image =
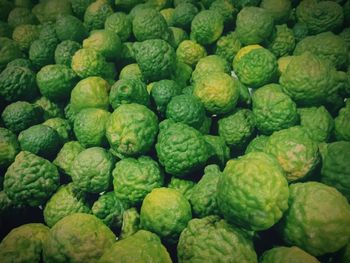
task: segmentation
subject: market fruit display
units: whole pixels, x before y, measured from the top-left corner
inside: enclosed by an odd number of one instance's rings
[[[0,0],[0,262],[39,263],[109,263],[114,262],[135,263],[258,263],[350,263],[350,0],[54,0]]]

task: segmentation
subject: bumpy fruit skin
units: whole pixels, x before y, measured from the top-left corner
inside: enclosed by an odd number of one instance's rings
[[[193,39],[197,42],[202,45],[206,45],[214,43],[221,35],[223,31],[224,26],[224,22],[223,18],[219,12],[211,10],[205,10],[198,13],[193,19],[191,23],[191,39]]]
[[[282,262],[291,263],[319,263],[319,262],[316,258],[299,248],[295,246],[291,247],[276,247],[264,252],[260,260],[261,263],[278,263],[284,261]]]
[[[100,193],[109,189],[109,187],[111,184],[111,175],[114,164],[114,159],[112,155],[107,151],[103,148],[99,147],[93,147],[82,151],[77,155],[72,164],[70,170],[74,188],[81,190],[85,192],[94,193]]]
[[[75,85],[78,81],[78,78],[74,71],[68,67],[64,65],[58,65],[48,65],[40,69],[41,70],[37,73],[36,80],[41,94],[51,100],[56,101],[64,100],[69,98],[71,91]]]
[[[123,42],[127,41],[130,36],[132,32],[132,22],[131,20],[125,13],[121,12],[117,12],[107,17],[105,21],[104,28],[109,31],[111,31],[119,36],[121,41]]]
[[[228,146],[231,148],[241,148],[245,146],[249,141],[255,130],[255,122],[253,114],[249,109],[238,109],[236,112],[226,117],[221,118],[218,122],[218,132],[219,136],[223,138]]]
[[[331,32],[326,32],[313,36],[308,36],[303,39],[297,44],[293,53],[295,55],[300,55],[305,52],[309,51],[320,58],[329,60],[336,68],[342,68],[347,61],[347,46],[345,40],[341,37]]]
[[[85,38],[88,36],[88,32],[81,20],[80,21],[77,17],[70,15],[62,15],[57,18],[55,25],[55,30],[58,37],[61,41],[68,40],[77,41],[75,42],[80,42]]]
[[[48,40],[40,39],[33,41],[29,49],[29,58],[32,62],[36,69],[40,69],[42,67],[46,65],[53,64],[54,62],[54,54],[56,46],[56,43],[52,43],[47,41]]]
[[[209,9],[215,11],[217,11],[223,17],[224,23],[225,26],[229,26],[233,23],[238,11],[233,4],[233,2],[228,0],[216,0],[212,2]]]
[[[277,84],[269,84],[260,88],[254,92],[252,97],[253,111],[254,116],[258,130],[264,134],[270,134],[273,132],[296,125],[299,119],[296,105],[289,96],[284,93],[281,86]]]
[[[76,137],[83,147],[88,147],[101,146],[101,147],[107,144],[107,140],[105,136],[106,128],[106,123],[110,115],[110,113],[102,109],[94,108],[87,108],[80,111],[76,116],[74,122],[74,133]]]
[[[304,183],[297,183],[290,186],[289,208],[285,214],[281,224],[281,230],[284,241],[288,244],[295,245],[303,249],[307,252],[315,256],[319,256],[337,251],[346,245],[349,239],[350,233],[349,222],[350,224],[350,207],[345,197],[338,192],[335,188],[327,186],[318,182],[308,182]]]
[[[230,74],[231,70],[229,63],[224,59],[216,55],[210,55],[200,59],[196,65],[196,66],[192,74],[192,77],[191,82],[194,83],[200,79],[200,78],[205,76],[208,74],[218,72]]]
[[[120,238],[123,239],[132,235],[136,233],[140,228],[140,216],[135,206],[124,211],[123,214],[122,225],[120,234]]]
[[[318,142],[327,142],[329,139],[334,128],[334,122],[332,117],[324,106],[319,107],[299,108],[298,113],[300,117],[300,125],[306,129],[309,136],[314,140]]]
[[[269,137],[264,135],[260,135],[251,140],[247,147],[245,151],[245,154],[247,154],[251,152],[263,152],[266,145],[267,141]]]
[[[58,44],[55,50],[55,54],[54,55],[56,64],[61,64],[70,67],[71,65],[72,58],[76,51],[77,51],[82,48],[81,44],[77,42],[69,40],[65,40]]]
[[[134,47],[135,55],[136,60],[139,66],[144,78],[149,81],[155,81],[169,78],[174,70],[176,58],[175,50],[165,41],[161,39],[153,39],[151,40],[146,40],[142,42],[135,42],[133,46]]]
[[[77,112],[85,108],[98,108],[108,110],[109,105],[108,98],[108,92],[110,87],[107,81],[100,77],[88,77],[78,82],[76,86],[73,89],[71,93],[71,97],[70,101],[72,109]]]
[[[75,53],[72,58],[72,62],[71,66],[74,71],[78,76],[82,78],[86,78],[90,76],[103,76],[105,70],[107,66],[107,63],[103,55],[96,50],[91,48],[82,48]]]
[[[210,145],[205,140],[202,134],[194,128],[182,123],[174,123],[167,119],[160,124],[160,130],[156,146],[155,145],[160,164],[164,166],[167,173],[180,177],[184,177],[191,172],[198,169],[204,165],[210,156]]]
[[[208,163],[214,163],[219,165],[220,167],[224,167],[227,161],[230,157],[230,150],[228,146],[226,145],[225,141],[222,137],[210,135],[208,134],[209,135],[204,135],[204,137],[207,143],[211,146],[213,153],[212,155],[208,161]]]
[[[130,104],[124,104],[120,106],[112,113],[107,122],[106,127],[106,136],[113,150],[118,154],[129,156],[141,155],[149,151],[155,140],[156,135],[158,131],[158,120],[156,115],[146,107],[139,104],[132,103]]]
[[[20,262],[40,262],[41,255],[42,251],[42,247],[49,232],[49,228],[43,224],[37,223],[32,223],[28,224],[25,224],[13,229],[12,229],[10,233],[6,235],[0,244],[0,257],[3,263]]]
[[[205,167],[203,176],[197,184],[192,188],[191,195],[189,200],[191,204],[193,213],[196,217],[202,218],[211,215],[219,215],[219,211],[216,200],[217,194],[217,185],[219,178],[222,174],[218,165],[210,165]]]
[[[281,24],[287,22],[291,15],[292,9],[292,5],[290,1],[288,0],[262,0],[260,4],[260,7],[268,11],[273,18],[275,22],[275,24]]]
[[[43,97],[41,97],[34,101],[33,105],[36,106],[38,106],[42,111],[43,115],[43,119],[46,120],[53,118],[62,118],[64,117],[62,105],[60,105],[56,103],[51,101],[45,97],[41,96]]]
[[[157,235],[145,230],[141,230],[133,235],[115,243],[112,247],[105,251],[105,252],[99,260],[98,263],[112,263],[117,261],[124,262],[138,262],[167,263],[171,263],[172,261],[166,249],[162,244],[161,241]]]
[[[5,37],[0,37],[0,69],[1,69],[5,68],[8,63],[15,59],[24,57],[23,56],[23,54],[20,49],[16,42],[9,38]]]
[[[174,189],[178,191],[189,201],[193,188],[196,184],[194,181],[178,178],[174,176],[172,176],[168,185],[166,186],[169,188]]]
[[[225,59],[226,59],[226,61],[230,63],[232,62],[234,57],[238,52],[241,49],[242,45],[238,38],[237,33],[235,32],[231,32],[227,34],[222,36],[218,39],[216,43],[215,54]]]
[[[173,96],[180,95],[182,90],[180,85],[176,82],[173,80],[161,80],[156,82],[155,81],[152,85],[151,94],[152,101],[155,105],[157,110],[161,115],[165,115],[167,106]]]
[[[239,79],[242,83],[248,86],[253,88],[257,88],[262,86],[272,81],[276,76],[278,67],[277,62],[275,55],[268,50],[264,48],[256,48],[246,53],[242,54],[243,50],[250,46],[241,49],[233,61],[233,68]]]
[[[163,175],[157,162],[153,160],[147,156],[142,156],[137,159],[131,158],[127,158],[123,159],[116,164],[114,169],[112,173],[113,177],[114,192],[117,198],[124,201],[132,206],[134,206],[142,202],[146,195],[152,191],[155,188],[161,187],[163,185],[164,179]]]
[[[75,141],[71,141],[66,143],[65,143],[57,155],[54,161],[53,162],[60,170],[61,171],[66,174],[69,175],[71,174],[70,170],[73,162],[77,155],[84,150],[84,148],[79,142]]]
[[[112,231],[99,219],[92,215],[81,213],[76,213],[67,216],[60,220],[51,228],[46,241],[43,246],[43,256],[45,262],[54,262],[58,263],[71,262],[84,262],[91,263],[96,262],[101,257],[105,250],[109,248],[115,241],[116,237]]]
[[[16,41],[18,44],[21,50],[24,51],[28,50],[32,42],[38,38],[39,36],[39,28],[35,25],[23,24],[25,25],[20,25],[15,28],[12,34],[12,39]]]
[[[105,0],[100,0],[96,1],[93,1],[87,8],[84,14],[84,24],[88,31],[94,30],[101,29],[104,27],[104,23],[107,17],[113,14],[113,10],[109,3],[109,1]]]
[[[34,70],[34,68],[31,61],[29,59],[25,58],[17,58],[8,63],[6,67],[9,67],[16,66],[28,68],[32,70]]]
[[[285,69],[280,76],[279,82],[283,87],[283,91],[288,95],[299,105],[313,106],[324,102],[327,97],[334,92],[334,89],[337,85],[336,72],[334,67],[333,67],[327,62],[308,52],[306,52],[299,56],[293,56]]]
[[[338,116],[334,119],[335,125],[335,136],[337,140],[341,140],[350,141],[350,124],[349,120],[350,114],[350,104],[349,99],[346,103],[346,106],[340,109]]]
[[[35,6],[32,10],[32,11],[41,23],[48,22],[55,22],[57,18],[61,15],[65,15],[73,13],[72,12],[70,2],[69,0],[65,0],[61,1],[47,1],[41,2]]]
[[[145,84],[142,80],[134,78],[133,79],[131,75],[130,78],[125,79],[121,79],[116,82],[112,85],[111,90],[109,96],[109,101],[111,105],[114,109],[118,108],[120,105],[130,103],[136,103],[141,104],[147,106],[150,104],[150,97]]]
[[[73,188],[73,184],[71,182],[70,184],[61,186],[57,191],[49,200],[46,204],[43,212],[45,223],[50,227],[54,226],[57,222],[66,216],[76,213],[92,213],[85,199],[85,195],[81,192]]]
[[[253,152],[237,159],[228,161],[223,173],[219,178],[217,189],[217,203],[226,220],[252,230],[263,230],[269,228],[279,221],[288,207],[288,199],[289,193],[288,184],[283,171],[275,158],[267,154],[259,152]]]
[[[192,217],[191,208],[190,204],[182,194],[176,190],[168,188],[156,188],[144,198],[141,208],[140,215],[140,219],[141,227],[144,229],[155,233],[163,239],[171,243],[176,243],[179,236],[182,231],[186,226],[188,222]]]
[[[144,83],[144,80],[140,69],[137,63],[131,63],[122,68],[119,74],[119,80],[126,79],[137,79]]]
[[[32,153],[43,157],[49,159],[52,157],[54,157],[59,150],[61,146],[62,142],[60,137],[58,133],[52,128],[48,126],[41,124],[31,126],[31,127],[21,132],[18,137],[18,140],[23,151],[28,151]]]
[[[16,136],[14,133],[7,129],[0,127],[0,167],[5,167],[5,168],[11,164],[14,161],[15,157],[20,150],[20,147]]]
[[[37,90],[35,80],[35,76],[34,72],[29,69],[24,67],[15,66],[13,67],[8,67],[0,73],[0,96],[9,102],[21,100],[21,99],[25,100],[30,99],[35,95]]]
[[[133,33],[137,41],[143,41],[153,39],[162,39],[169,42],[171,35],[167,23],[163,16],[155,9],[151,8],[145,8],[147,9],[140,10],[137,14],[132,21]]]
[[[350,142],[342,141],[338,141],[328,144],[327,147],[326,153],[323,159],[321,173],[321,181],[326,184],[334,187],[339,191],[350,201],[350,168],[348,164],[348,159],[350,152]]]
[[[209,113],[214,114],[222,114],[227,113],[233,110],[237,103],[239,96],[238,80],[233,78],[227,74],[222,72],[214,72],[212,73],[205,74],[195,82],[193,94],[202,102],[205,108]]]
[[[186,95],[182,94],[184,95],[179,95],[172,98],[167,106],[166,114],[166,118],[174,121],[175,122],[181,122],[198,129],[202,124],[204,120],[205,116],[205,109],[203,105],[200,100],[195,97],[191,95]]]
[[[204,262],[221,262],[244,263],[256,263],[258,262],[256,253],[251,240],[246,233],[237,228],[230,225],[223,220],[216,216],[209,216],[201,219],[192,219],[181,234],[177,249],[178,249],[178,259],[179,263]]]
[[[309,34],[316,34],[328,31],[332,31],[338,28],[342,25],[344,18],[342,7],[338,3],[330,1],[323,1],[319,2],[315,0],[304,0],[296,7],[296,14],[298,22],[304,23],[307,27]]]
[[[268,48],[276,57],[280,57],[288,55],[294,50],[295,46],[295,38],[293,32],[294,31],[285,24],[282,25],[276,25],[274,30],[268,42]]]
[[[253,7],[245,7],[238,13],[236,23],[236,32],[238,37],[242,44],[247,45],[254,44],[258,44],[262,42],[262,41],[270,36],[272,32],[274,24],[272,16],[270,15],[268,11],[262,8],[251,6]]]
[[[42,116],[40,108],[33,105],[27,102],[23,101],[18,101],[8,105],[4,110],[1,115],[3,121],[6,128],[10,129],[12,132],[17,133],[30,127],[31,126],[36,124],[42,121]]]
[[[117,198],[114,192],[108,192],[108,193],[101,195],[94,203],[92,207],[92,213],[97,217],[102,220],[102,222],[112,229],[121,227],[123,215],[126,206],[121,200]]]
[[[296,126],[275,132],[270,136],[264,150],[267,153],[271,154],[276,157],[284,171],[289,182],[302,179],[308,176],[312,173],[319,163],[320,159],[317,143],[309,137],[305,129],[299,126]]]
[[[72,129],[68,121],[68,120],[62,118],[56,117],[58,118],[52,118],[47,120],[42,124],[52,128],[57,132],[60,138],[63,143],[67,142],[71,139],[72,135]]]
[[[25,24],[36,24],[37,22],[37,20],[34,15],[29,8],[17,7],[15,7],[9,14],[7,18],[7,21],[10,26],[14,28],[20,25]]]
[[[201,45],[191,40],[183,40],[179,45],[176,51],[176,56],[178,60],[190,66],[194,67],[200,59],[207,56],[207,53],[205,48]]]
[[[55,192],[59,185],[59,174],[56,167],[47,160],[26,151],[21,151],[16,157],[14,162],[10,166],[5,174],[4,181],[4,190],[8,197],[16,203],[19,204],[28,205],[33,207],[44,204],[47,199]]]
[[[191,24],[191,22],[195,16],[198,12],[198,8],[194,5],[192,3],[188,3],[184,2],[185,3],[181,3],[175,7],[173,16],[173,20],[174,26],[179,27],[185,30],[189,29]]]
[[[82,19],[86,10],[93,1],[94,3],[94,0],[70,0],[72,8],[73,13],[80,19]]]

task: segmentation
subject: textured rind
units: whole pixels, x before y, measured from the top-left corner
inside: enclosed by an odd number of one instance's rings
[[[337,140],[341,140],[350,141],[350,124],[349,120],[350,116],[350,103],[349,99],[346,103],[346,106],[340,109],[338,116],[334,119],[335,125],[335,129],[334,133]]]
[[[176,64],[176,55],[174,49],[165,41],[161,39],[153,39],[151,40],[146,40],[142,42],[135,42],[133,46],[135,52],[135,56],[136,60],[145,79],[149,81],[155,81],[170,78]]]
[[[213,153],[208,162],[209,163],[213,163],[217,164],[221,167],[224,167],[227,161],[230,157],[230,150],[228,146],[226,145],[225,141],[222,137],[210,135],[208,134],[209,135],[204,135],[205,141],[210,145],[212,149],[211,149]]]
[[[83,147],[89,148],[87,147],[101,146],[101,147],[107,144],[107,140],[105,136],[106,128],[106,124],[109,117],[110,113],[102,109],[92,108],[87,108],[82,110],[75,116],[74,125],[74,133],[77,139]]]
[[[344,18],[343,10],[341,6],[335,2],[329,1],[321,1],[319,2],[315,0],[304,0],[296,7],[296,14],[298,22],[304,23],[307,27],[310,34],[316,34],[327,31],[331,31],[336,29],[342,25]]]
[[[299,105],[313,106],[324,102],[328,96],[334,92],[334,88],[336,88],[337,84],[335,77],[335,68],[331,66],[328,62],[317,57],[309,52],[306,52],[299,56],[292,56],[292,57],[286,68],[282,73],[278,82],[283,86],[283,91],[288,95]]]
[[[244,147],[249,140],[253,134],[255,130],[255,122],[253,114],[249,109],[238,109],[236,112],[226,117],[221,118],[218,122],[218,132],[219,136],[223,138],[228,146],[231,148],[240,148]]]
[[[178,178],[174,176],[172,176],[170,181],[168,185],[166,186],[169,188],[174,189],[178,191],[188,200],[190,199],[193,188],[196,184],[194,181]]]
[[[42,251],[42,246],[45,240],[49,233],[49,228],[43,224],[37,223],[31,223],[29,224],[25,224],[13,229],[12,229],[10,233],[6,235],[0,244],[0,258],[2,263],[25,262],[40,262],[41,255]]]
[[[205,110],[203,105],[200,100],[195,97],[191,95],[183,95],[174,96],[170,101],[167,106],[166,113],[166,118],[174,121],[175,122],[181,122],[198,129],[202,124],[204,120],[205,116]]]
[[[231,32],[226,35],[222,36],[218,39],[216,43],[215,54],[225,59],[230,63],[232,62],[234,57],[238,52],[241,49],[242,45],[237,36],[237,32]]]
[[[305,52],[308,51],[321,58],[322,59],[327,59],[337,68],[342,68],[348,59],[347,55],[348,49],[345,41],[342,37],[335,34],[331,32],[326,32],[313,36],[308,36],[303,39],[299,42],[297,44],[294,50],[293,55],[300,55]]]
[[[280,57],[288,55],[294,50],[295,44],[295,38],[293,32],[294,31],[285,24],[281,25],[277,25],[275,26],[275,30],[272,34],[270,41],[269,40],[268,48],[276,57]]]
[[[28,50],[32,42],[38,38],[39,36],[39,29],[36,25],[24,24],[16,27],[13,31],[12,35],[12,39],[16,41],[21,50],[24,51]]]
[[[349,239],[350,233],[350,207],[345,197],[340,194],[336,189],[317,182],[308,182],[306,183],[297,183],[290,186],[289,208],[285,214],[281,226],[281,230],[284,240],[288,244],[295,245],[303,249],[307,252],[315,256],[319,256],[337,251],[346,245]]]
[[[107,63],[103,55],[94,49],[90,48],[83,48],[75,52],[75,53],[72,58],[71,67],[78,76],[82,78],[86,78],[92,76],[103,76],[104,74],[105,68],[107,67]]]
[[[56,43],[51,42],[47,40],[42,39],[38,38],[40,39],[33,41],[29,49],[29,58],[32,62],[36,69],[40,69],[42,67],[46,65],[53,64],[54,62],[54,54],[56,46]]]
[[[54,226],[57,222],[66,216],[75,213],[92,213],[86,201],[83,193],[74,189],[72,183],[71,183],[67,185],[62,185],[57,191],[49,200],[46,204],[43,212],[45,223],[50,227]]]
[[[117,163],[112,173],[113,177],[114,192],[116,197],[128,203],[132,206],[134,206],[142,202],[145,196],[153,190],[151,189],[157,188],[162,186],[164,180],[163,175],[159,167],[158,163],[147,156],[142,156],[137,159],[131,158],[126,158],[118,162]]]
[[[224,21],[224,25],[228,25],[229,26],[233,23],[238,11],[235,7],[232,1],[226,0],[217,0],[212,2],[209,8],[210,10],[217,11],[223,17]]]
[[[140,213],[140,222],[143,229],[156,233],[160,237],[171,243],[176,243],[179,236],[182,231],[187,225],[188,221],[192,218],[191,207],[188,201],[181,193],[176,190],[168,188],[156,188],[144,198]]]
[[[81,190],[85,192],[94,193],[99,193],[107,190],[111,184],[111,174],[114,164],[114,159],[110,153],[103,148],[99,147],[93,147],[82,151],[77,155],[72,164],[70,170],[74,188]]]
[[[71,91],[75,85],[79,81],[77,76],[72,69],[67,66],[63,65],[58,65],[48,65],[40,69],[41,70],[37,73],[36,80],[41,94],[51,100],[56,101],[64,100],[69,98]]]
[[[132,235],[138,231],[140,227],[140,216],[136,208],[134,207],[127,209],[123,212],[122,220],[122,224],[120,234],[120,238],[123,239]]]
[[[202,78],[195,82],[193,94],[201,101],[208,112],[212,114],[222,114],[227,113],[233,110],[237,103],[239,96],[239,92],[238,81],[227,74],[222,72],[209,72],[208,74],[204,73]]]
[[[272,16],[264,8],[254,7],[245,7],[238,13],[236,23],[236,32],[239,39],[244,45],[255,44],[261,43],[265,39],[269,37],[272,32],[274,24]]]
[[[319,163],[320,157],[317,143],[310,138],[304,128],[300,126],[295,126],[293,127],[275,132],[269,137],[265,147],[264,152],[271,154],[276,157],[284,171],[289,182],[302,179],[310,175]]]
[[[54,156],[59,150],[61,146],[62,142],[60,137],[56,130],[48,126],[41,124],[37,124],[39,125],[34,125],[23,131],[19,134],[18,139],[22,150],[32,152],[32,153],[43,157],[49,159]]]
[[[121,12],[117,12],[107,17],[105,21],[104,28],[117,34],[120,38],[122,42],[123,42],[127,41],[130,36],[132,32],[132,22],[131,20],[125,13]]]
[[[150,104],[150,97],[145,84],[142,80],[135,78],[132,76],[127,76],[127,79],[121,79],[116,82],[112,85],[111,90],[109,96],[109,101],[111,105],[114,109],[118,108],[121,104],[136,103],[141,104],[147,106]]]
[[[122,262],[141,262],[164,263],[171,263],[172,261],[166,249],[162,244],[158,236],[150,232],[144,230],[140,230],[132,235],[120,241],[117,241],[112,247],[107,250],[99,260],[98,263],[113,263],[117,261]]]
[[[210,147],[205,140],[202,134],[195,129],[185,124],[179,123],[171,123],[168,127],[160,128],[160,131],[156,145],[156,150],[160,163],[164,166],[167,173],[180,177],[184,177],[189,173],[203,166],[210,156]]]
[[[47,120],[42,124],[52,128],[57,132],[60,138],[63,143],[68,142],[72,137],[72,129],[67,119],[60,118],[56,117],[58,118],[52,118]]]
[[[269,137],[264,135],[259,135],[250,141],[245,151],[245,154],[247,154],[251,152],[263,152],[266,144]]]
[[[157,117],[153,112],[143,105],[132,103],[130,104],[123,104],[114,111],[109,118],[106,125],[106,136],[110,144],[112,149],[116,151],[117,153],[129,156],[141,155],[149,151],[155,140],[158,130],[158,121]]]
[[[16,157],[14,162],[10,166],[5,174],[4,181],[4,190],[8,197],[17,204],[22,204],[32,206],[42,205],[55,191],[59,185],[59,174],[55,166],[48,161],[29,152],[21,151]]]
[[[137,12],[137,14],[133,20],[132,25],[133,33],[137,41],[143,41],[153,39],[162,39],[169,42],[171,36],[168,27],[167,23],[163,16],[156,10],[152,8],[147,8]]]
[[[5,127],[12,131],[12,132],[17,133],[30,127],[33,125],[37,124],[42,121],[42,118],[40,108],[33,105],[25,101],[18,101],[8,105],[3,111],[1,115],[2,120],[4,123]]]
[[[176,56],[178,60],[190,66],[194,67],[200,59],[205,57],[207,56],[207,52],[205,48],[201,45],[191,40],[183,40],[179,45],[176,51]]]
[[[330,138],[332,132],[334,128],[334,120],[330,114],[324,106],[319,107],[299,108],[298,111],[300,118],[300,125],[306,129],[309,136],[314,140],[318,142],[327,142]]]
[[[277,84],[269,84],[260,88],[253,93],[252,98],[253,112],[257,128],[262,133],[267,135],[272,133],[272,132],[287,128],[296,125],[299,120],[299,117],[297,111],[297,107],[290,97],[283,92],[281,86]]]
[[[192,73],[192,77],[191,82],[194,83],[200,79],[201,77],[211,73],[218,72],[220,72],[230,74],[231,72],[230,64],[224,59],[219,56],[215,55],[210,55],[200,59],[196,65],[195,69]]]
[[[57,155],[54,161],[53,162],[59,169],[65,173],[65,174],[70,175],[70,169],[73,162],[77,155],[84,150],[84,148],[79,142],[75,141],[70,141],[66,143],[65,143]]]
[[[0,127],[0,167],[6,167],[11,164],[14,160],[17,154],[20,150],[20,147],[16,136],[14,133],[7,129]]]
[[[209,216],[202,219],[192,219],[182,233],[177,247],[178,253],[178,259],[179,263],[198,263],[202,262],[217,263],[225,262],[240,263],[256,263],[258,262],[256,253],[252,242],[245,232],[228,224],[223,220],[215,216]]]
[[[57,36],[61,41],[68,40],[77,41],[75,42],[80,42],[88,36],[88,32],[81,20],[80,21],[77,17],[70,15],[62,15],[57,18],[55,25],[55,29]]]
[[[78,82],[76,86],[73,89],[71,93],[71,100],[70,98],[71,107],[77,112],[84,108],[99,108],[103,109],[108,110],[109,105],[108,100],[108,92],[110,88],[107,81],[100,77],[88,77]]]
[[[262,86],[272,81],[275,76],[276,76],[278,67],[277,60],[274,54],[272,54],[269,50],[262,48],[258,48],[252,50],[245,54],[241,57],[233,60],[233,68],[239,79],[242,83],[248,86],[253,88],[257,88]]]
[[[195,16],[198,12],[198,10],[196,6],[191,3],[183,2],[176,6],[174,10],[173,19],[174,26],[182,28],[186,30],[190,28],[191,22]]]
[[[92,207],[92,213],[97,217],[110,228],[119,228],[122,224],[124,210],[126,206],[122,201],[117,198],[114,192],[108,192],[108,193],[101,195],[94,203]]]
[[[77,51],[82,48],[81,44],[77,42],[69,40],[65,40],[58,44],[55,50],[55,56],[54,54],[56,64],[61,64],[70,67],[71,65],[72,58],[76,51]]]
[[[16,66],[12,66],[14,67],[9,67],[3,70],[0,74],[0,96],[4,98],[5,100],[10,102],[13,101],[31,99],[33,95],[35,95],[37,90],[35,80],[35,74],[28,68]]]
[[[224,22],[223,18],[219,12],[211,10],[205,10],[198,13],[193,19],[191,23],[191,39],[193,39],[197,42],[202,45],[206,45],[214,43],[221,35],[223,31],[224,26]]]
[[[112,8],[109,4],[107,0],[99,0],[101,1],[96,1],[91,3],[87,8],[84,14],[84,24],[86,28],[90,31],[92,30],[101,29],[104,27],[104,23],[107,17],[113,14],[113,12],[114,12]]]
[[[282,262],[289,263],[319,263],[319,262],[316,258],[299,248],[295,246],[291,247],[276,247],[264,252],[264,253],[260,259],[259,263],[278,263]]]
[[[211,215],[220,215],[219,210],[217,204],[216,197],[217,187],[217,183],[221,174],[219,166],[215,165],[210,165],[205,167],[203,176],[197,184],[192,188],[191,195],[189,200],[192,206],[193,214],[197,217],[202,218]]]
[[[43,245],[43,254],[44,262],[53,263],[64,263],[68,262],[77,263],[81,262],[92,263],[97,261],[101,257],[105,250],[112,246],[115,241],[116,237],[110,229],[105,225],[99,219],[92,215],[81,213],[74,213],[76,214],[69,215],[63,218],[52,227],[46,241]]]
[[[350,149],[350,142],[342,141],[337,141],[339,142],[334,142],[327,145],[327,152],[323,158],[321,173],[321,182],[334,187],[339,191],[350,201],[350,165],[349,161]]]
[[[35,106],[37,106],[41,108],[43,112],[43,116],[44,120],[47,120],[51,118],[63,118],[64,116],[63,112],[63,108],[58,104],[54,102],[51,101],[45,97],[40,97],[32,104]]]
[[[268,11],[273,18],[276,25],[277,24],[281,24],[287,22],[291,17],[292,9],[292,5],[291,1],[287,0],[262,0],[260,3],[260,7]]]
[[[217,189],[217,203],[226,220],[233,222],[245,228],[258,231],[268,229],[279,221],[288,207],[288,199],[289,193],[288,184],[283,171],[274,157],[270,155],[260,152],[253,152],[236,159],[228,161],[223,173],[219,178]]]

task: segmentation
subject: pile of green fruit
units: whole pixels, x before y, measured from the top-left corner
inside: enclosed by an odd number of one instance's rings
[[[350,85],[350,0],[48,0],[0,0],[0,263],[126,263],[203,263],[284,263],[350,263]]]

